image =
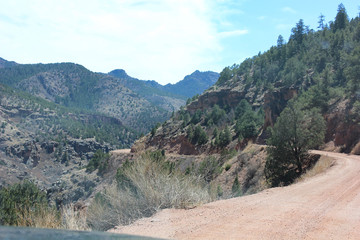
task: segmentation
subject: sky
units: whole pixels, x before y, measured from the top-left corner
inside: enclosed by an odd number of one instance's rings
[[[323,13],[327,22],[334,20],[339,3],[343,3],[350,18],[358,17],[360,10],[360,2],[353,0],[336,1],[332,0],[272,0],[117,0],[0,0],[0,58],[24,64],[31,63],[44,63],[71,62],[80,64],[92,71],[106,73],[116,69],[124,69],[130,76],[145,80],[155,80],[162,84],[177,82],[196,70],[221,72],[224,67],[240,63],[244,60],[267,50],[275,44],[280,33],[287,41],[292,29],[301,18],[312,29],[317,30],[318,18]]]

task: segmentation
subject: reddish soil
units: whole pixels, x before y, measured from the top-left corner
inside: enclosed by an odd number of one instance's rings
[[[128,226],[118,226],[113,232],[173,239],[296,239],[360,239],[360,156],[347,155],[335,153],[315,151],[315,152],[336,158],[336,164],[324,173],[290,186],[269,189],[253,195],[214,202],[200,206],[196,208],[187,210],[171,209],[162,210],[151,218],[141,219]]]

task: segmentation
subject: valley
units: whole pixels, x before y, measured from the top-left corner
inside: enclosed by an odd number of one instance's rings
[[[223,69],[220,74],[210,71],[195,71],[177,83],[162,85],[153,80],[141,80],[130,76],[122,68],[105,73],[93,72],[76,63],[20,64],[0,58],[0,224],[49,227],[49,223],[35,224],[42,211],[53,219],[56,228],[105,231],[175,239],[219,239],[223,238],[268,239],[338,239],[344,236],[349,239],[356,239],[360,237],[356,230],[360,217],[354,210],[359,206],[359,182],[357,177],[360,167],[360,124],[360,17],[348,18],[344,5],[340,4],[335,19],[325,25],[323,17],[317,30],[313,30],[300,19],[291,30],[288,42],[280,34],[277,42],[267,50]],[[32,199],[24,204],[23,199]],[[23,186],[31,190],[22,191]]]

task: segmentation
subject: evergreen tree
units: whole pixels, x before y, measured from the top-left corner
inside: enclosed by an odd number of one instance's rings
[[[231,141],[231,136],[230,131],[227,125],[226,128],[222,131],[220,132],[219,137],[219,146],[223,148],[224,147],[228,145]]]
[[[295,178],[302,174],[303,162],[308,150],[312,148],[315,148],[323,142],[325,133],[325,121],[317,109],[307,110],[302,110],[300,104],[291,101],[288,106],[283,111],[278,118],[273,128],[270,129],[270,136],[267,141],[268,147],[267,149],[268,155],[265,168],[265,176],[272,186],[277,186],[282,183],[287,184],[291,183]]]
[[[341,3],[338,7],[338,11],[336,16],[335,18],[334,27],[334,31],[336,31],[340,29],[344,29],[347,25],[349,21],[348,18],[348,14],[347,16],[346,10],[343,4]]]
[[[284,39],[282,35],[279,35],[277,41],[277,47],[280,48],[284,45]]]
[[[289,39],[294,41],[299,45],[301,45],[303,42],[304,36],[306,32],[306,25],[305,27],[303,19],[300,19],[298,23],[295,25],[297,26],[292,29],[292,33]]]
[[[322,30],[324,29],[326,25],[325,24],[325,17],[322,13],[319,17],[319,22],[318,20],[319,25],[318,28]]]

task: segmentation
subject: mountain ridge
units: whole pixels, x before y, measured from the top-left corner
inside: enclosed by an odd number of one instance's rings
[[[211,71],[201,71],[197,70],[190,74],[186,76],[181,80],[174,84],[169,83],[165,85],[160,84],[154,80],[141,80],[132,77],[127,74],[125,70],[121,69],[115,69],[107,74],[117,77],[121,79],[130,80],[135,80],[145,84],[149,86],[160,90],[166,92],[173,94],[176,96],[181,96],[185,99],[190,98],[197,94],[200,94],[213,85],[218,80],[219,74],[215,72]]]

